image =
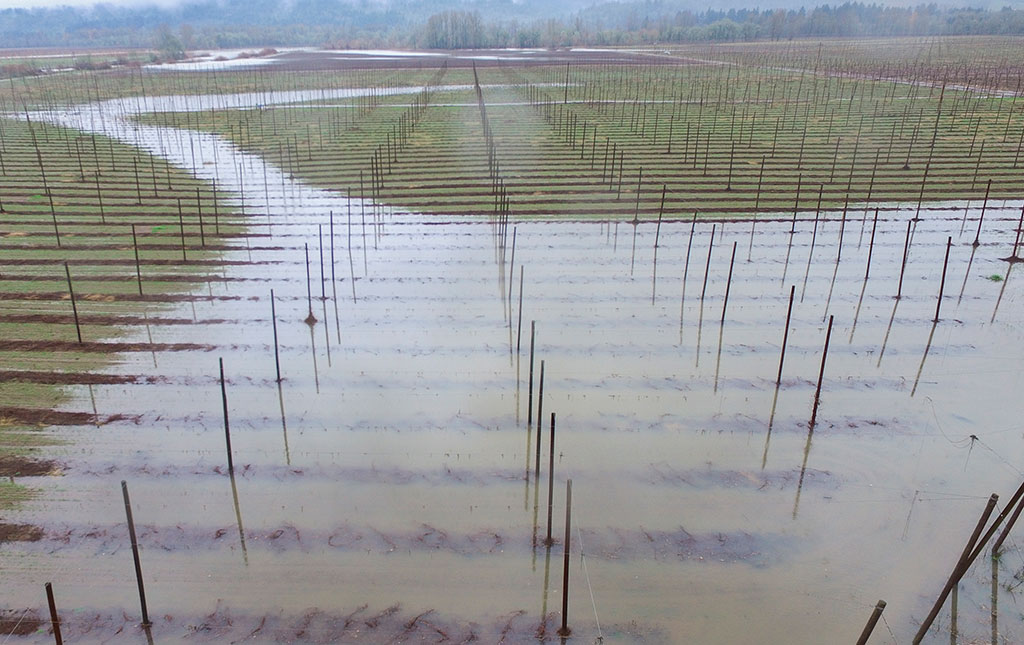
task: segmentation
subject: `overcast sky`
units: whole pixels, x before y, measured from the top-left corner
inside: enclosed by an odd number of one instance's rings
[[[1024,7],[1024,0],[937,0],[877,0],[858,0],[867,4],[883,4],[905,6],[935,2],[941,6],[974,6],[992,8],[1007,6],[1018,8]],[[100,3],[99,0],[0,0],[0,9],[40,7],[71,6],[77,7],[90,6]],[[778,0],[771,1],[759,0],[750,0],[749,5],[753,7],[780,6],[798,6],[802,5],[810,7],[824,4],[839,5],[848,0],[841,0]],[[102,0],[102,4],[138,6],[155,5],[165,7],[180,4],[187,0]],[[728,7],[737,6],[735,2],[729,2]],[[593,0],[596,4],[602,0]]]
[[[98,3],[97,0],[0,0],[0,9],[17,8],[67,6],[73,6],[77,7],[90,6]],[[179,4],[182,0],[104,0],[103,4],[140,6],[145,5],[155,5],[166,6]]]

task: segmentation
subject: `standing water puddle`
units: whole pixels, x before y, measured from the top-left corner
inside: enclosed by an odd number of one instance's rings
[[[290,94],[129,99],[40,116],[70,127],[107,134],[157,153],[244,198],[251,237],[228,254],[222,277],[163,315],[195,322],[126,330],[126,342],[198,343],[202,349],[123,354],[109,372],[137,376],[132,384],[92,385],[69,408],[131,420],[67,429],[66,473],[15,519],[44,527],[43,540],[4,547],[5,596],[33,607],[44,580],[52,580],[70,617],[65,631],[113,637],[119,628],[136,629],[138,605],[118,482],[130,485],[155,635],[211,640],[467,640],[525,642],[554,636],[560,621],[566,478],[573,480],[569,616],[573,642],[853,642],[878,598],[888,600],[887,622],[899,643],[908,641],[943,583],[991,491],[1006,499],[1020,482],[1021,294],[1010,256],[1021,204],[990,205],[977,249],[972,245],[978,212],[955,205],[923,210],[915,226],[900,300],[896,294],[910,209],[885,211],[879,217],[865,283],[874,212],[826,213],[816,225],[810,218],[730,222],[520,222],[513,267],[510,241],[490,221],[397,213],[305,185],[213,135],[135,124],[128,117],[144,111],[242,107],[353,94],[319,91]],[[961,594],[961,635],[989,634],[988,565],[976,567]],[[551,549],[546,548],[550,413],[557,419]],[[808,426],[829,316],[834,318],[817,426]],[[236,477],[228,478],[218,360],[223,360]],[[954,237],[940,320],[933,324],[947,236]],[[1024,563],[1011,537],[1000,602],[1013,606],[1005,584]],[[775,385],[791,285],[795,301],[780,388]],[[540,477],[535,474],[541,360],[544,373]],[[282,382],[276,382],[270,290],[274,289]],[[1024,630],[1009,614],[999,628],[1011,641]],[[531,326],[536,321],[533,396],[529,391]]]

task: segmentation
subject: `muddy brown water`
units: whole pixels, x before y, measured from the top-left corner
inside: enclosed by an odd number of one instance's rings
[[[1021,204],[990,203],[976,249],[977,204],[922,210],[911,245],[901,299],[895,300],[907,223],[917,207],[884,211],[878,221],[869,280],[864,284],[873,211],[828,212],[813,232],[813,212],[788,221],[729,222],[698,221],[691,243],[689,215],[640,223],[517,222],[515,268],[488,221],[390,212],[343,197],[273,176],[268,191],[245,195],[253,231],[266,235],[227,253],[226,277],[196,290],[213,298],[171,304],[160,316],[194,324],[131,326],[111,374],[132,376],[81,386],[65,411],[107,419],[57,429],[68,445],[47,452],[66,469],[60,478],[26,478],[44,494],[4,521],[41,527],[40,540],[0,546],[4,606],[46,614],[42,583],[52,580],[70,633],[88,641],[142,633],[119,482],[130,486],[155,637],[209,640],[386,641],[390,639],[525,642],[554,638],[560,614],[566,478],[574,479],[569,620],[575,642],[852,643],[879,597],[890,603],[872,642],[908,642],[954,563],[990,492],[1007,498],[1021,481],[1021,268],[1008,264]],[[263,162],[210,135],[191,135],[206,151],[199,172],[227,188],[263,184]],[[964,641],[989,634],[991,569],[985,559],[962,586],[959,627]],[[188,166],[189,137],[109,119],[106,127]],[[535,383],[545,360],[541,477],[534,477],[537,430],[528,426],[530,321],[537,321]],[[1013,575],[1024,565],[1017,529],[1000,564],[999,606],[1014,607]],[[553,525],[554,547],[545,549],[549,415],[557,413]],[[218,359],[224,361],[236,477],[227,477]],[[816,427],[807,429],[829,314],[835,317]],[[780,389],[775,384],[790,285],[797,294]],[[954,237],[940,320],[932,324],[947,236]],[[276,384],[269,291],[276,295],[282,383]],[[1009,608],[997,627],[1009,642],[1024,637],[1024,627]],[[721,322],[733,242],[738,246],[725,321]],[[87,314],[117,314],[117,302],[82,304]],[[948,608],[926,642],[948,640]],[[312,307],[306,297],[305,243],[310,248]],[[525,271],[521,337],[518,305],[520,264]],[[334,210],[334,262],[330,264],[329,211]],[[37,631],[18,640],[45,642],[49,637]],[[326,264],[321,288],[319,225]]]

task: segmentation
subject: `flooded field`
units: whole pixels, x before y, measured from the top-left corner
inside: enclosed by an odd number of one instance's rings
[[[568,613],[571,643],[854,642],[878,598],[889,604],[871,642],[909,642],[940,590],[992,491],[1006,501],[1021,482],[1022,291],[1015,272],[1022,203],[1005,201],[813,211],[733,221],[668,212],[660,222],[512,221],[406,213],[308,186],[212,134],[193,134],[127,121],[140,102],[128,101],[37,117],[105,133],[158,154],[235,194],[244,193],[249,228],[202,287],[125,332],[116,365],[99,371],[64,410],[90,420],[58,430],[66,444],[48,451],[64,475],[34,482],[44,493],[3,520],[4,622],[23,627],[10,642],[48,642],[44,581],[53,581],[67,639],[77,642],[187,638],[203,642],[526,642],[557,639],[561,618],[567,480],[572,479]],[[1012,532],[1001,560],[980,560],[960,589],[958,627],[963,642],[976,642],[997,630],[1002,643],[1024,639],[1017,597],[1024,557]],[[130,488],[152,629],[142,630],[120,481]],[[946,642],[951,624],[947,606],[925,642]],[[217,97],[216,107],[244,107],[270,98]],[[117,301],[89,303],[93,314],[121,312]],[[224,432],[229,419],[233,475],[229,474]]]

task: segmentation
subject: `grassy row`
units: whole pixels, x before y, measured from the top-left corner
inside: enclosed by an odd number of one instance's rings
[[[991,197],[1011,197],[1024,190],[1020,145],[1024,137],[1024,102],[969,91],[775,69],[688,64],[682,65],[487,68],[479,71],[503,180],[516,214],[530,216],[654,217],[659,212],[664,188],[666,213],[702,212],[729,215],[815,209],[841,207],[850,204],[984,198],[991,179]],[[472,91],[439,92],[413,133],[399,147],[393,142],[404,106],[396,96],[367,110],[354,101],[254,110],[153,115],[150,121],[217,132],[292,173],[320,186],[358,193],[361,174],[365,192],[374,177],[380,200],[420,211],[484,214],[493,211],[494,189],[479,112]],[[375,173],[374,151],[385,152]]]
[[[0,257],[0,299],[4,299],[0,335],[6,347],[0,353],[6,376],[22,370],[76,374],[107,366],[113,355],[101,351],[76,351],[77,337],[64,263],[71,274],[83,339],[87,344],[115,340],[121,332],[117,321],[160,311],[165,294],[186,291],[209,270],[203,261],[215,259],[218,250],[243,232],[242,223],[219,193],[215,199],[211,186],[136,149],[102,137],[84,137],[69,129],[3,118],[2,170],[0,174],[0,236],[4,241]],[[54,439],[44,431],[48,411],[67,401],[63,386],[7,377],[0,384],[0,400],[4,400],[4,413],[0,414],[0,458],[29,457]],[[0,509],[24,499],[27,493],[10,479],[0,491]],[[139,296],[135,263],[136,239],[145,295]],[[198,238],[200,205],[204,214],[205,249]],[[185,225],[187,262],[182,261],[180,221]],[[18,343],[37,342],[39,346],[26,351]],[[211,220],[214,212],[219,214],[217,225]],[[80,161],[77,150],[87,148]],[[38,413],[38,422],[26,421]],[[136,190],[136,168],[140,183]]]

